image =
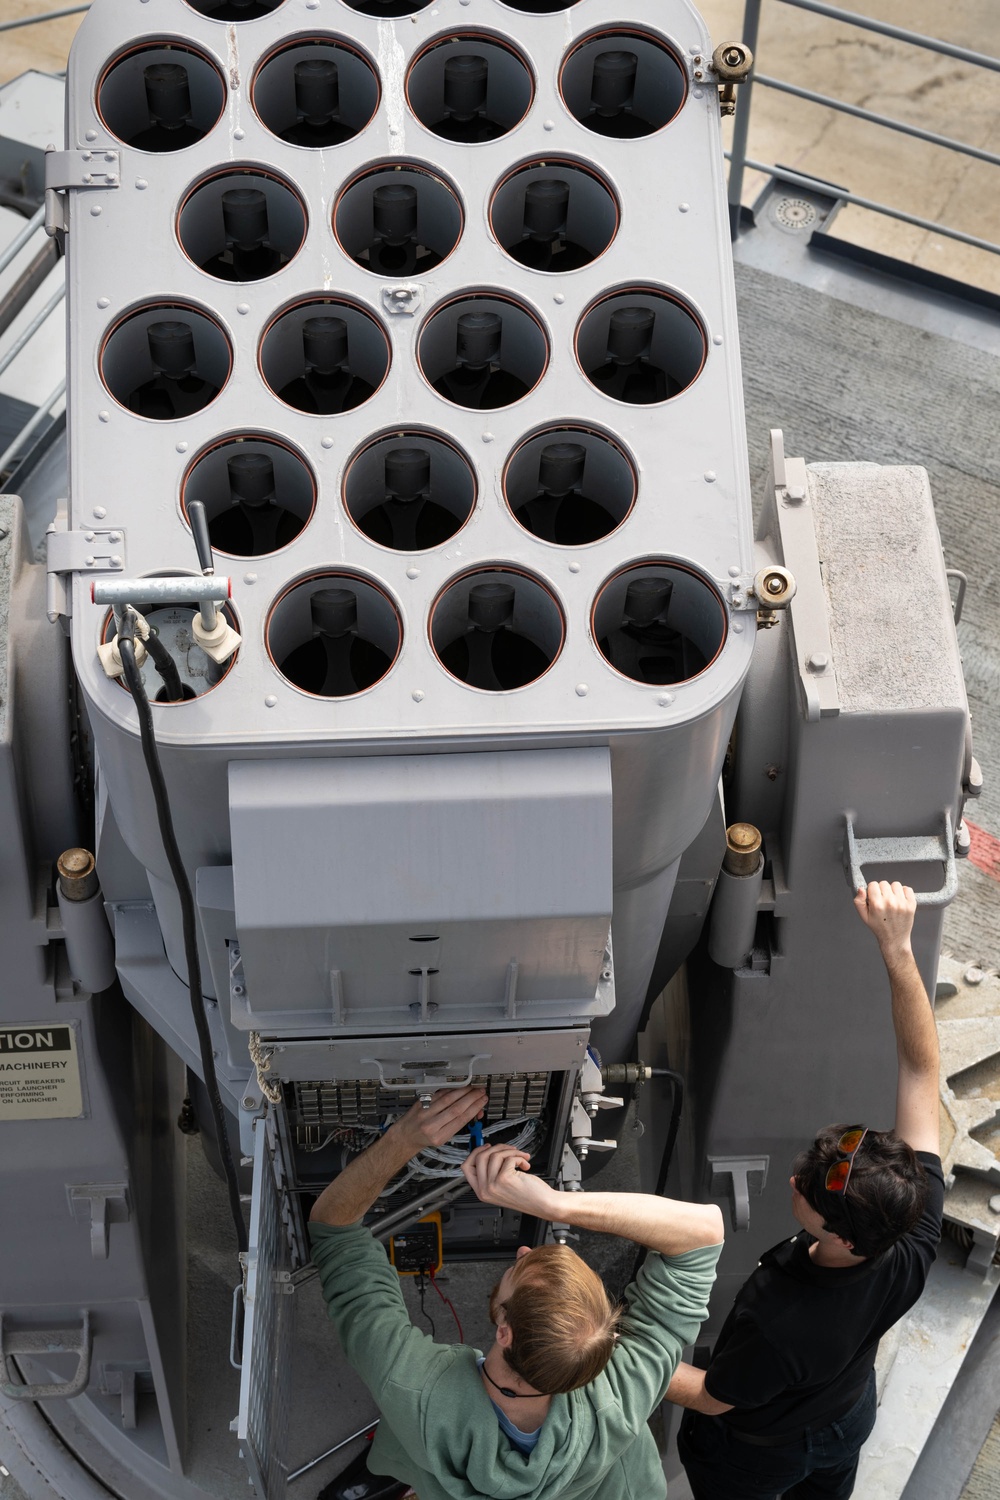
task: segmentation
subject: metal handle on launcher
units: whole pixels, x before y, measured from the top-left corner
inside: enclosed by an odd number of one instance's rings
[[[231,1365],[236,1370],[242,1370],[242,1351],[239,1347],[239,1321],[241,1313],[245,1313],[245,1291],[242,1281],[235,1286],[233,1293],[229,1360]]]
[[[945,872],[944,883],[935,891],[916,893],[916,905],[921,906],[945,906],[953,900],[958,888],[954,830],[950,810],[943,813],[943,832],[912,837],[900,836],[877,838],[859,838],[855,832],[853,815],[845,814],[846,837],[843,857],[853,892],[867,885],[862,868],[867,864],[943,864]]]
[[[229,577],[215,576],[208,580],[200,581],[188,575],[180,575],[142,578],[123,578],[116,576],[93,581],[92,598],[95,603],[123,607],[138,599],[148,607],[189,602],[193,594],[201,595],[213,601],[224,601],[230,596],[230,581]]]
[[[192,500],[187,503],[187,509],[200,568],[204,577],[212,577],[214,573],[214,563],[205,507],[203,501]],[[210,597],[199,595],[199,609],[203,626],[208,631],[213,631],[216,626],[216,611],[214,602]]]
[[[468,1069],[465,1077],[459,1080],[440,1078],[433,1069],[427,1069],[422,1078],[416,1077],[395,1083],[386,1077],[386,1068],[397,1073],[402,1070],[416,1073],[424,1064],[385,1061],[375,1058],[363,1058],[359,1060],[362,1065],[375,1067],[378,1071],[380,1087],[386,1090],[399,1092],[419,1090],[426,1086],[438,1089],[459,1089],[469,1086],[475,1073],[475,1063],[490,1061],[492,1054],[473,1054],[468,1062]],[[453,1066],[450,1059],[445,1066]],[[457,1066],[464,1066],[464,1061]]]

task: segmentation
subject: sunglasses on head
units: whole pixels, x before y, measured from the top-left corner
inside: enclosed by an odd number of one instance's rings
[[[825,1188],[829,1192],[845,1195],[847,1187],[856,1155],[868,1131],[868,1127],[858,1125],[844,1132],[837,1142],[837,1149],[842,1158],[828,1168],[825,1180]]]

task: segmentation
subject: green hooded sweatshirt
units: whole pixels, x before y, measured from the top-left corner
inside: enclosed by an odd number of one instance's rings
[[[651,1252],[625,1297],[630,1307],[606,1370],[586,1387],[553,1397],[533,1452],[522,1455],[503,1433],[476,1366],[480,1351],[461,1345],[440,1345],[412,1325],[386,1251],[362,1225],[334,1226],[312,1223],[309,1228],[322,1290],[348,1362],[367,1384],[383,1416],[368,1461],[372,1471],[410,1483],[422,1500],[661,1500],[667,1491],[660,1458],[646,1420],[661,1400],[686,1344],[692,1343],[704,1318],[721,1244],[668,1258]]]

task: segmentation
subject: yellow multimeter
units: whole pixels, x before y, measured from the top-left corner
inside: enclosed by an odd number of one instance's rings
[[[442,1220],[440,1212],[435,1211],[428,1214],[406,1230],[389,1238],[390,1262],[400,1275],[436,1274],[443,1266]]]

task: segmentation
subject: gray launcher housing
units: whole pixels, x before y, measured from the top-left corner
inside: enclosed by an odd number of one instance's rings
[[[381,22],[340,6],[224,26],[174,0],[149,0],[140,17],[98,5],[81,25],[67,77],[70,152],[112,146],[121,180],[73,196],[69,237],[71,527],[121,535],[114,549],[128,578],[193,568],[195,555],[184,506],[204,482],[199,463],[226,441],[261,438],[293,450],[312,487],[307,522],[290,544],[267,556],[215,560],[232,578],[231,612],[243,640],[231,669],[210,692],[153,712],[182,853],[198,889],[208,993],[228,1003],[233,951],[243,963],[237,998],[223,1007],[228,1030],[370,1032],[423,1027],[589,1025],[606,1061],[624,1057],[635,1035],[679,859],[707,818],[753,644],[751,533],[733,287],[714,87],[693,87],[691,59],[708,47],[702,22],[687,4],[636,6],[624,33],[647,35],[673,117],[666,130],[636,141],[603,139],[574,118],[560,94],[560,71],[578,39],[621,28],[613,9],[590,1],[563,14],[513,16],[496,4],[477,17],[457,4]],[[102,795],[97,857],[106,896],[115,909],[124,990],[157,1027],[149,969],[183,972],[178,912],[147,790],[132,705],[120,683],[104,677],[95,650],[108,621],[85,572],[72,583],[72,654],[94,732]],[[475,482],[472,513],[448,543],[414,554],[374,543],[347,514],[344,482],[374,442],[401,433],[437,439],[459,453]],[[504,475],[524,440],[575,427],[617,450],[635,487],[610,535],[584,546],[563,547],[529,534],[504,500]],[[351,259],[340,209],[360,175],[403,163],[448,185],[462,228],[456,247],[435,269],[397,284]],[[517,169],[544,162],[607,188],[610,246],[573,275],[550,275],[516,264],[491,229],[491,192]],[[192,220],[199,186],[225,169],[227,181],[283,183],[307,226],[301,248],[275,276],[238,286],[205,274],[181,246],[205,249],[210,215]],[[448,634],[450,601],[478,574],[515,580],[515,621],[554,658],[546,672],[516,692],[470,688],[445,669],[433,643]],[[313,152],[282,141],[262,123],[294,47],[313,57],[323,38],[377,83],[378,105],[367,127],[335,149]],[[675,583],[671,623],[696,638],[709,666],[669,688],[629,680],[598,649],[601,613],[621,608],[624,570],[660,565]],[[332,579],[357,590],[359,615],[393,663],[368,690],[333,700],[300,690],[278,668],[289,641],[308,633],[308,590]],[[478,37],[523,86],[524,120],[498,140],[474,145],[443,140],[419,121],[428,70]],[[505,318],[503,356],[515,371],[538,355],[534,388],[501,410],[466,410],[436,392],[426,374],[454,338],[448,307],[470,295]],[[580,367],[607,332],[607,294],[655,299],[654,355],[686,371],[687,387],[667,402],[631,406],[596,389]],[[111,138],[107,119],[126,120],[140,62],[181,57],[219,117],[203,139],[179,152],[139,155]],[[274,395],[292,375],[306,309],[345,316],[357,367],[378,390],[355,410],[325,417],[298,411]],[[199,367],[222,391],[186,420],[151,421],[126,409],[127,390],[152,374],[144,328],[156,318],[193,316]],[[434,978],[415,976],[413,936],[434,936]],[[603,981],[611,926],[616,951],[613,988]]]

